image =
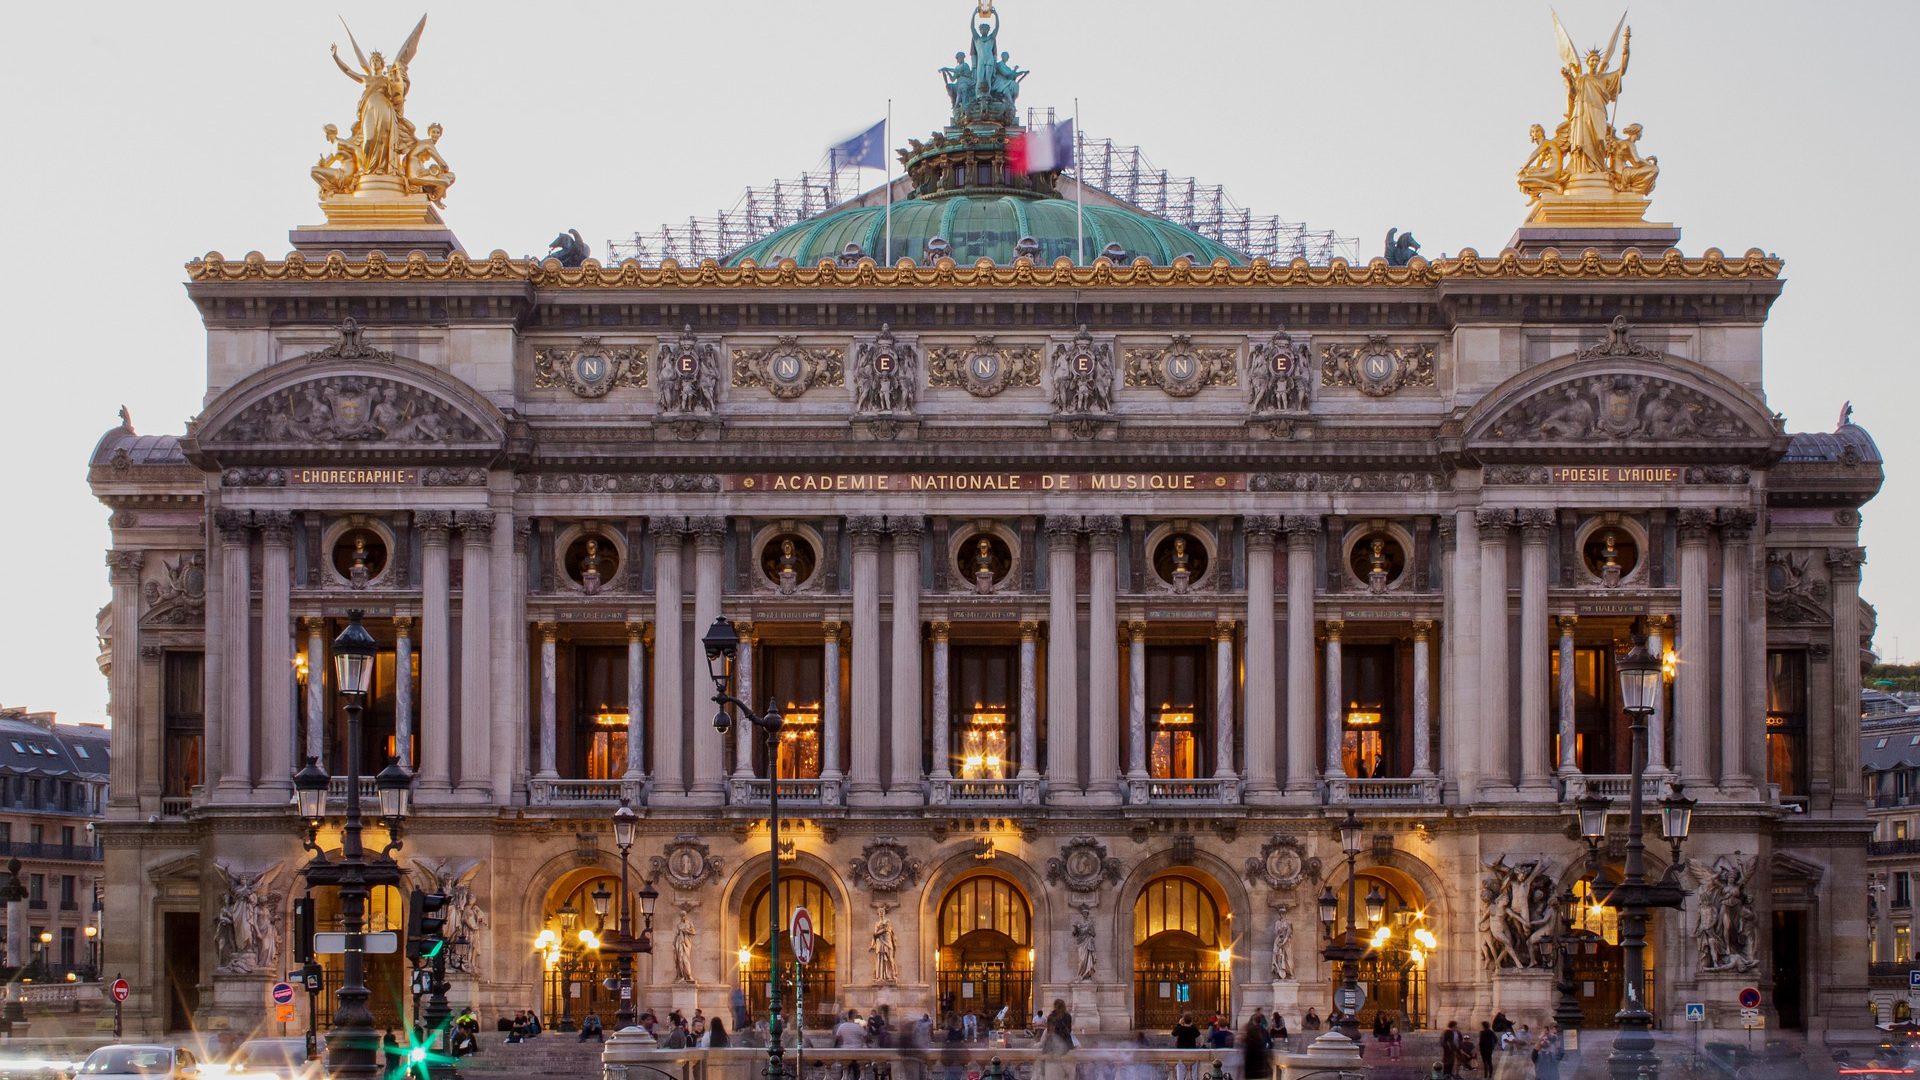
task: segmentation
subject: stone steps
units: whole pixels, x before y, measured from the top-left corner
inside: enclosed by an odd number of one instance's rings
[[[593,1041],[581,1042],[574,1034],[541,1035],[519,1044],[506,1044],[503,1038],[483,1039],[480,1052],[458,1059],[457,1068],[463,1077],[525,1077],[531,1074],[542,1074],[553,1077],[582,1077],[598,1075],[604,1044]]]

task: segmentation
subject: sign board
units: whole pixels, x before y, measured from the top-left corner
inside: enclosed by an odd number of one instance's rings
[[[1366,999],[1366,989],[1362,986],[1357,986],[1351,989],[1343,988],[1337,991],[1336,998],[1337,1003],[1343,1013],[1356,1013],[1362,1006]]]
[[[1741,1011],[1741,1021],[1743,1026],[1747,1028],[1756,1028],[1763,1027],[1764,1023],[1758,1009],[1744,1008]]]
[[[109,990],[111,996],[116,1003],[123,1003],[130,997],[130,985],[123,977],[113,981]]]
[[[362,934],[364,952],[368,954],[397,954],[399,947],[399,935],[394,930]],[[347,952],[347,934],[343,932],[321,932],[314,935],[314,953],[324,955],[343,954]]]
[[[276,1021],[283,1024],[294,1022],[295,1018],[295,1007],[291,1004],[276,1004]]]
[[[808,963],[812,960],[814,942],[813,925],[810,914],[805,907],[796,907],[793,912],[791,922],[791,936],[793,953],[797,961],[802,964]]]
[[[1704,1003],[1696,1002],[1687,1002],[1685,1006],[1685,1019],[1689,1022],[1704,1023],[1706,1019],[1706,1009]]]
[[[294,989],[288,982],[277,982],[271,988],[270,995],[273,1002],[280,1005],[290,1004],[294,998]]]
[[[1920,990],[1920,969],[1911,969],[1909,972],[1909,986],[1910,990]]]
[[[1739,991],[1738,1002],[1743,1011],[1757,1010],[1761,1002],[1761,994],[1757,988],[1747,987]]]

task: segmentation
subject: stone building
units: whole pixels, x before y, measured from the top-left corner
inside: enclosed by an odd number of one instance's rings
[[[0,860],[18,860],[17,876],[25,897],[4,905],[5,966],[27,968],[23,974],[38,981],[91,980],[98,978],[103,852],[94,834],[107,806],[109,732],[101,725],[57,724],[53,714],[15,707],[0,709]]]
[[[1876,1018],[1884,1022],[1911,1019],[1909,974],[1914,966],[1914,886],[1920,879],[1920,709],[1889,694],[1869,690],[1863,695],[1862,754],[1867,810],[1873,829],[1868,851],[1867,882],[1871,917],[1870,946]]]
[[[807,978],[811,1025],[837,1006],[1025,1012],[1065,997],[1085,1030],[1164,1029],[1178,1011],[1329,1008],[1317,898],[1350,885],[1332,823],[1352,809],[1366,825],[1356,888],[1380,898],[1383,945],[1364,962],[1369,1004],[1422,1025],[1551,1009],[1553,896],[1574,888],[1593,937],[1576,960],[1590,1024],[1610,1022],[1623,972],[1606,886],[1621,876],[1621,842],[1603,843],[1592,884],[1570,799],[1628,790],[1629,736],[1615,667],[1637,629],[1668,662],[1669,684],[1652,722],[1648,795],[1700,801],[1683,871],[1694,898],[1653,920],[1651,1004],[1669,1026],[1689,1000],[1730,1026],[1739,986],[1761,986],[1772,1023],[1818,1030],[1859,1024],[1867,991],[1865,893],[1867,837],[1859,755],[1860,507],[1880,486],[1880,456],[1859,426],[1789,435],[1765,399],[1763,328],[1784,281],[1772,255],[1681,254],[1678,229],[1644,222],[1646,172],[1521,175],[1535,209],[1501,254],[1277,266],[1052,173],[1010,169],[1014,84],[948,72],[953,125],[905,151],[889,212],[878,192],[697,267],[468,257],[434,210],[452,174],[379,173],[358,143],[317,174],[328,224],[296,230],[286,258],[194,259],[186,287],[208,330],[206,405],[181,437],[108,431],[89,462],[92,488],[111,511],[113,780],[106,853],[112,878],[109,965],[136,974],[135,1029],[257,1021],[290,958],[289,907],[303,855],[289,778],[306,756],[344,773],[344,717],[326,652],[354,608],[380,641],[362,775],[400,755],[419,776],[400,860],[412,880],[456,889],[456,997],[482,1009],[610,1010],[602,958],[534,948],[619,874],[608,817],[622,798],[643,816],[634,862],[661,890],[657,958],[639,964],[642,1002],[720,1012],[743,982],[756,1009],[765,989],[770,778],[789,817],[785,904],[809,908],[821,941]],[[738,696],[777,704],[787,725],[771,753],[746,724],[716,734],[701,635],[724,614],[743,636]],[[399,961],[374,958],[377,1009],[403,1000]],[[399,894],[380,893],[374,926],[399,924]]]

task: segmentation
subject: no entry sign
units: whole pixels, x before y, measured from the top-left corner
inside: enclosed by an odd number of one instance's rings
[[[791,928],[791,940],[795,959],[802,964],[810,963],[813,953],[814,942],[813,925],[810,913],[803,907],[796,907],[792,915]]]
[[[112,982],[109,991],[115,1003],[123,1003],[130,997],[130,985],[123,977]]]

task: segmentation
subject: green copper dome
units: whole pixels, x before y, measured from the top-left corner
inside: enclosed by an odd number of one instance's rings
[[[897,201],[892,207],[892,258],[882,258],[887,215],[884,206],[859,206],[833,211],[775,232],[728,255],[723,263],[734,266],[747,257],[764,266],[786,257],[804,266],[840,257],[851,243],[863,254],[885,264],[904,257],[922,262],[933,239],[945,240],[955,261],[965,266],[983,257],[1007,265],[1017,258],[1016,246],[1023,237],[1038,241],[1035,264],[1049,264],[1059,257],[1075,258],[1075,203],[1064,199],[1011,194],[993,195],[983,193]],[[1116,244],[1129,260],[1143,256],[1156,265],[1167,265],[1183,254],[1203,265],[1221,257],[1238,266],[1248,261],[1239,252],[1170,221],[1114,206],[1089,204],[1084,207],[1084,241],[1076,263],[1086,264]]]

